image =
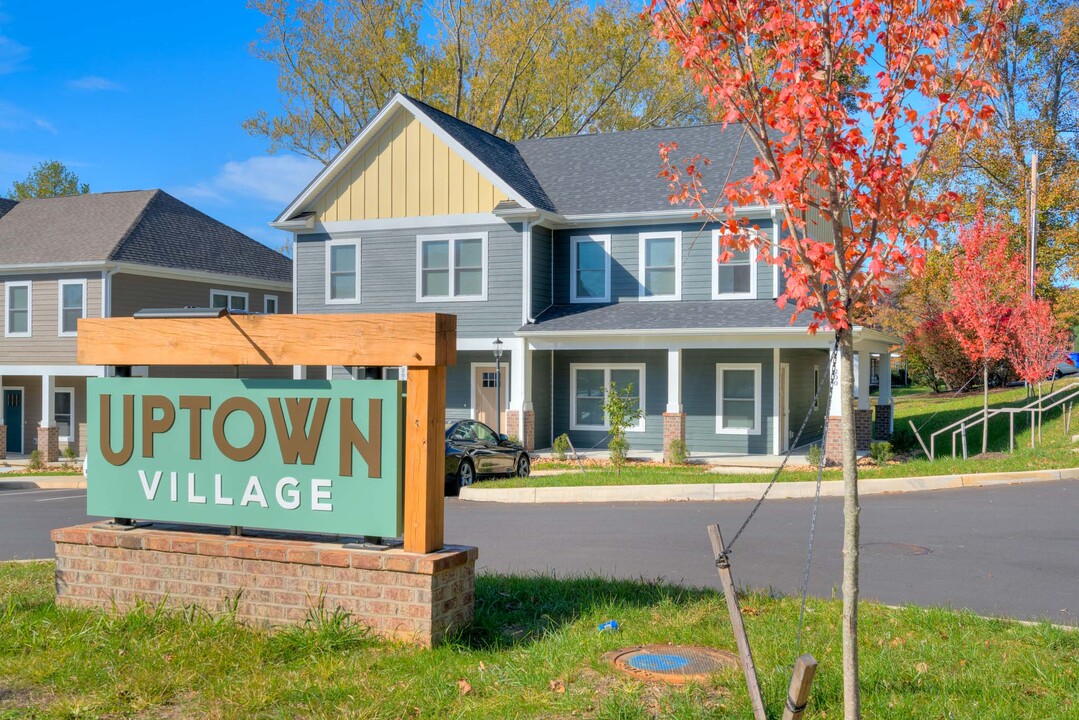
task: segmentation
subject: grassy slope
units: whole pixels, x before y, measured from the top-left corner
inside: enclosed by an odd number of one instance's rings
[[[53,602],[52,563],[0,565],[0,718],[136,717],[265,718],[319,717],[408,718],[745,718],[750,714],[740,671],[727,672],[701,684],[678,689],[617,676],[599,658],[608,650],[645,643],[693,643],[736,651],[722,599],[717,593],[652,584],[593,579],[481,576],[477,581],[475,626],[452,644],[429,651],[369,639],[346,623],[326,622],[311,630],[263,633],[196,612],[169,614],[146,608],[123,617],[57,608]],[[860,615],[865,718],[1064,718],[1079,709],[1079,634],[1044,625],[1033,627],[941,610],[893,609],[866,603]],[[748,595],[742,603],[767,703],[776,717],[789,677],[798,607],[796,599]],[[839,606],[834,602],[810,601],[803,647],[821,662],[807,718],[841,717]],[[622,625],[620,635],[596,633],[596,624],[615,617]],[[461,695],[459,680],[467,680],[472,691]]]
[[[1061,411],[1057,409],[1046,415],[1041,441],[1036,448],[1030,449],[1029,421],[1025,415],[1016,417],[1016,452],[1002,458],[973,459],[952,458],[950,436],[941,435],[937,440],[938,458],[932,463],[920,454],[915,459],[882,467],[863,467],[859,472],[861,478],[901,477],[1046,469],[1079,466],[1079,453],[1073,452],[1074,445],[1064,433]],[[524,479],[508,478],[487,481],[476,487],[527,487],[596,485],[766,482],[771,478],[766,474],[723,474],[709,473],[701,467],[667,467],[632,463],[619,477],[607,468],[593,468],[583,475],[578,472]],[[895,398],[897,446],[913,448],[917,445],[907,421],[913,421],[927,444],[930,433],[968,415],[982,407],[981,392],[956,396],[919,393]],[[1005,415],[990,420],[990,452],[1008,451],[1008,420]],[[1023,387],[992,391],[990,397],[991,407],[1021,406],[1027,402]],[[816,472],[804,469],[785,470],[779,479],[784,482],[816,480]],[[979,427],[968,435],[970,455],[980,452],[981,432]],[[832,469],[825,473],[825,480],[840,480],[840,471]]]

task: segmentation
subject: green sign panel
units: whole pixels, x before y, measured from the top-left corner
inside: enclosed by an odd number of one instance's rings
[[[88,380],[87,510],[89,514],[137,519],[342,534],[395,537],[401,534],[403,473],[401,405],[402,385],[396,381],[313,381],[100,378]]]

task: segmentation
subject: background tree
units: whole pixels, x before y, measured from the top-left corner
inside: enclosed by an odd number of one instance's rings
[[[61,162],[53,160],[40,163],[34,167],[25,180],[13,182],[10,198],[17,200],[83,194],[90,193],[90,186],[86,183],[80,183],[78,176]]]
[[[940,138],[953,135],[959,148],[977,132],[990,111],[979,99],[993,90],[988,81],[999,29],[995,3],[971,22],[960,22],[963,0],[835,0],[826,3],[815,0],[651,0],[658,35],[673,45],[723,124],[738,123],[759,157],[752,175],[726,184],[715,203],[706,202],[702,163],[698,157],[680,166],[670,160],[674,145],[661,150],[674,201],[695,202],[708,216],[724,215],[731,232],[721,252],[757,245],[758,257],[771,258],[772,248],[755,233],[741,232],[734,206],[779,205],[783,230],[775,262],[783,264],[788,283],[780,302],[814,314],[811,333],[823,324],[835,331],[840,357],[844,492],[843,643],[844,711],[848,719],[860,717],[857,632],[859,513],[853,413],[853,323],[887,292],[888,280],[905,268],[921,269],[923,238],[933,239],[932,218],[947,218],[951,194],[926,195],[918,183]],[[849,78],[862,68],[872,78],[865,88],[849,88]]]
[[[291,150],[325,162],[351,141],[396,91],[402,91],[508,140],[690,123],[705,117],[701,96],[664,44],[656,43],[633,0],[432,0],[252,0],[252,5],[268,17],[254,54],[276,66],[282,108],[274,115],[262,110],[243,124],[249,132],[268,138],[271,150]]]
[[[952,286],[952,306],[946,317],[957,340],[971,361],[982,368],[983,390],[982,454],[988,451],[989,372],[992,366],[1006,357],[1009,346],[1012,314],[1025,295],[1023,256],[1011,251],[1009,234],[1001,222],[987,222],[984,210],[979,210],[974,223],[960,229],[955,255],[954,278]]]
[[[1020,378],[1035,388],[1040,399],[1042,394],[1041,382],[1053,375],[1058,365],[1068,359],[1067,351],[1070,344],[1069,334],[1060,324],[1047,300],[1031,298],[1027,295],[1011,317],[1011,357],[1013,366]]]

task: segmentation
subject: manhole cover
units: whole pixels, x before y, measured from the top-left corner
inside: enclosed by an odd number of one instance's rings
[[[932,553],[932,550],[926,547],[914,544],[894,543],[882,542],[884,543],[868,543],[861,545],[861,549],[873,555],[893,555],[912,556],[927,555]]]
[[[645,680],[681,684],[691,680],[704,681],[710,676],[731,668],[737,668],[739,664],[737,656],[728,652],[705,647],[662,645],[647,645],[613,651],[604,656],[617,670]]]

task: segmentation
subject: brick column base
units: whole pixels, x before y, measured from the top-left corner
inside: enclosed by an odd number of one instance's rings
[[[842,464],[842,421],[840,416],[829,416],[826,419],[827,429],[826,445],[824,449],[825,461],[830,464]],[[854,414],[856,447],[856,452],[868,452],[872,437],[872,410],[856,409]]]
[[[471,624],[474,608],[474,569],[478,551],[475,547],[449,546],[430,554],[407,553],[400,549],[377,551],[344,547],[340,544],[169,530],[149,527],[126,531],[99,529],[87,524],[51,531],[56,553],[55,569],[57,605],[69,607],[92,607],[112,612],[132,610],[138,601],[182,609],[194,604],[216,615],[234,611],[236,620],[264,627],[303,623],[315,605],[331,613],[339,608],[378,635],[428,646],[442,641],[450,630]]]
[[[663,446],[664,450],[663,457],[664,462],[670,462],[670,454],[669,450],[670,444],[673,440],[678,440],[685,441],[685,427],[686,417],[685,413],[665,413],[663,415]]]
[[[6,425],[0,424],[0,459],[6,459],[6,447],[7,429]]]
[[[506,434],[511,437],[516,437],[526,450],[532,452],[535,448],[535,412],[531,410],[523,411],[509,410],[506,416]]]
[[[890,404],[877,404],[875,411],[875,415],[873,425],[873,435],[876,440],[890,440],[892,436],[892,426],[893,406]]]
[[[37,433],[37,448],[40,452],[42,462],[49,463],[53,463],[58,461],[60,456],[59,447],[59,428],[55,426],[46,428],[38,426]]]

